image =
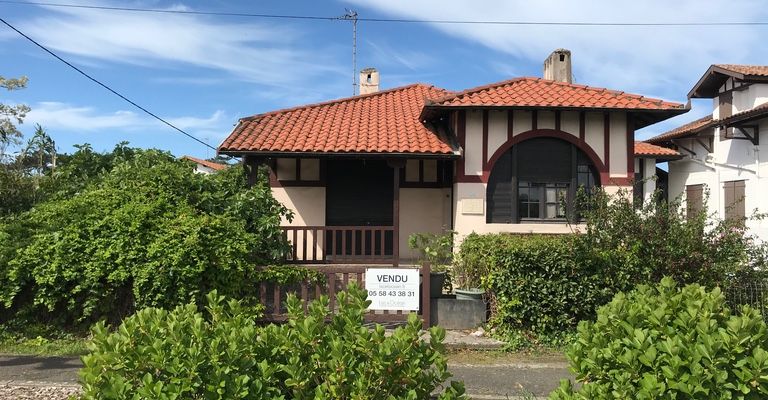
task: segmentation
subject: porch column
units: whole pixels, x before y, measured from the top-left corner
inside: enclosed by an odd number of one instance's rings
[[[246,170],[247,180],[248,186],[253,187],[258,181],[258,174],[260,165],[263,163],[263,159],[258,158],[254,156],[246,155],[243,158],[243,164]]]
[[[399,206],[400,174],[401,168],[405,166],[405,160],[399,159],[394,160],[389,160],[388,163],[393,169],[393,266],[398,268],[399,264]]]

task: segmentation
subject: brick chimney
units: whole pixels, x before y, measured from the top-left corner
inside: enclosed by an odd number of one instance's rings
[[[379,91],[379,85],[380,81],[379,72],[374,68],[366,68],[360,71],[360,78],[359,80],[360,84],[360,88],[359,93],[362,95],[367,94],[374,93]]]
[[[557,49],[551,53],[544,63],[543,78],[545,79],[569,83],[572,83],[572,73],[571,52],[566,49]]]

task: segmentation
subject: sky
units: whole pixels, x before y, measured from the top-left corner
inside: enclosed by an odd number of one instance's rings
[[[278,109],[352,95],[352,24],[348,21],[256,18],[128,12],[0,3],[0,17],[84,71],[149,110],[215,148],[229,134],[239,118]],[[404,23],[359,21],[357,33],[357,68],[374,67],[380,71],[382,89],[420,82],[456,91],[520,76],[541,77],[543,60],[556,48],[571,49],[575,82],[686,103],[688,91],[712,63],[767,64],[768,25],[718,26],[588,26]],[[549,22],[670,23],[713,22],[768,22],[768,9],[763,0],[648,0],[644,1],[600,0],[583,1],[459,0],[221,1],[111,1],[49,0],[60,3],[176,10],[291,15],[342,16],[349,8],[365,18]],[[0,102],[7,104],[27,103],[32,110],[20,128],[29,137],[39,123],[56,142],[60,152],[72,152],[75,144],[90,143],[97,151],[110,151],[118,142],[127,141],[133,146],[164,149],[178,156],[212,157],[216,152],[166,126],[83,77],[8,28],[0,24],[0,77],[29,76],[28,89],[0,93]],[[638,131],[638,140],[653,136],[711,112],[712,100],[693,100],[691,112]]]

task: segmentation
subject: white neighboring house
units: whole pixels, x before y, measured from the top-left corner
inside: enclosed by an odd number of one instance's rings
[[[761,140],[760,134],[768,131],[768,66],[732,65],[712,65],[688,94],[689,98],[713,98],[713,110],[711,114],[648,140],[649,143],[675,148],[684,156],[681,160],[669,161],[669,198],[680,196],[684,199],[688,210],[697,210],[707,201],[708,211],[722,218],[749,218],[754,211],[768,213],[768,139]],[[763,241],[768,240],[768,221],[746,220],[746,227]]]
[[[205,160],[186,155],[180,158],[191,161],[196,164],[195,173],[209,174],[226,169],[228,165]]]

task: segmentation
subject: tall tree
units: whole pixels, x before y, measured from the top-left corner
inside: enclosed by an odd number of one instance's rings
[[[30,109],[27,105],[21,104],[10,105],[0,103],[0,162],[4,162],[6,149],[12,145],[20,144],[22,135],[15,125],[23,123],[23,120]],[[7,79],[0,75],[0,87],[10,91],[26,88],[29,79],[26,77]]]

